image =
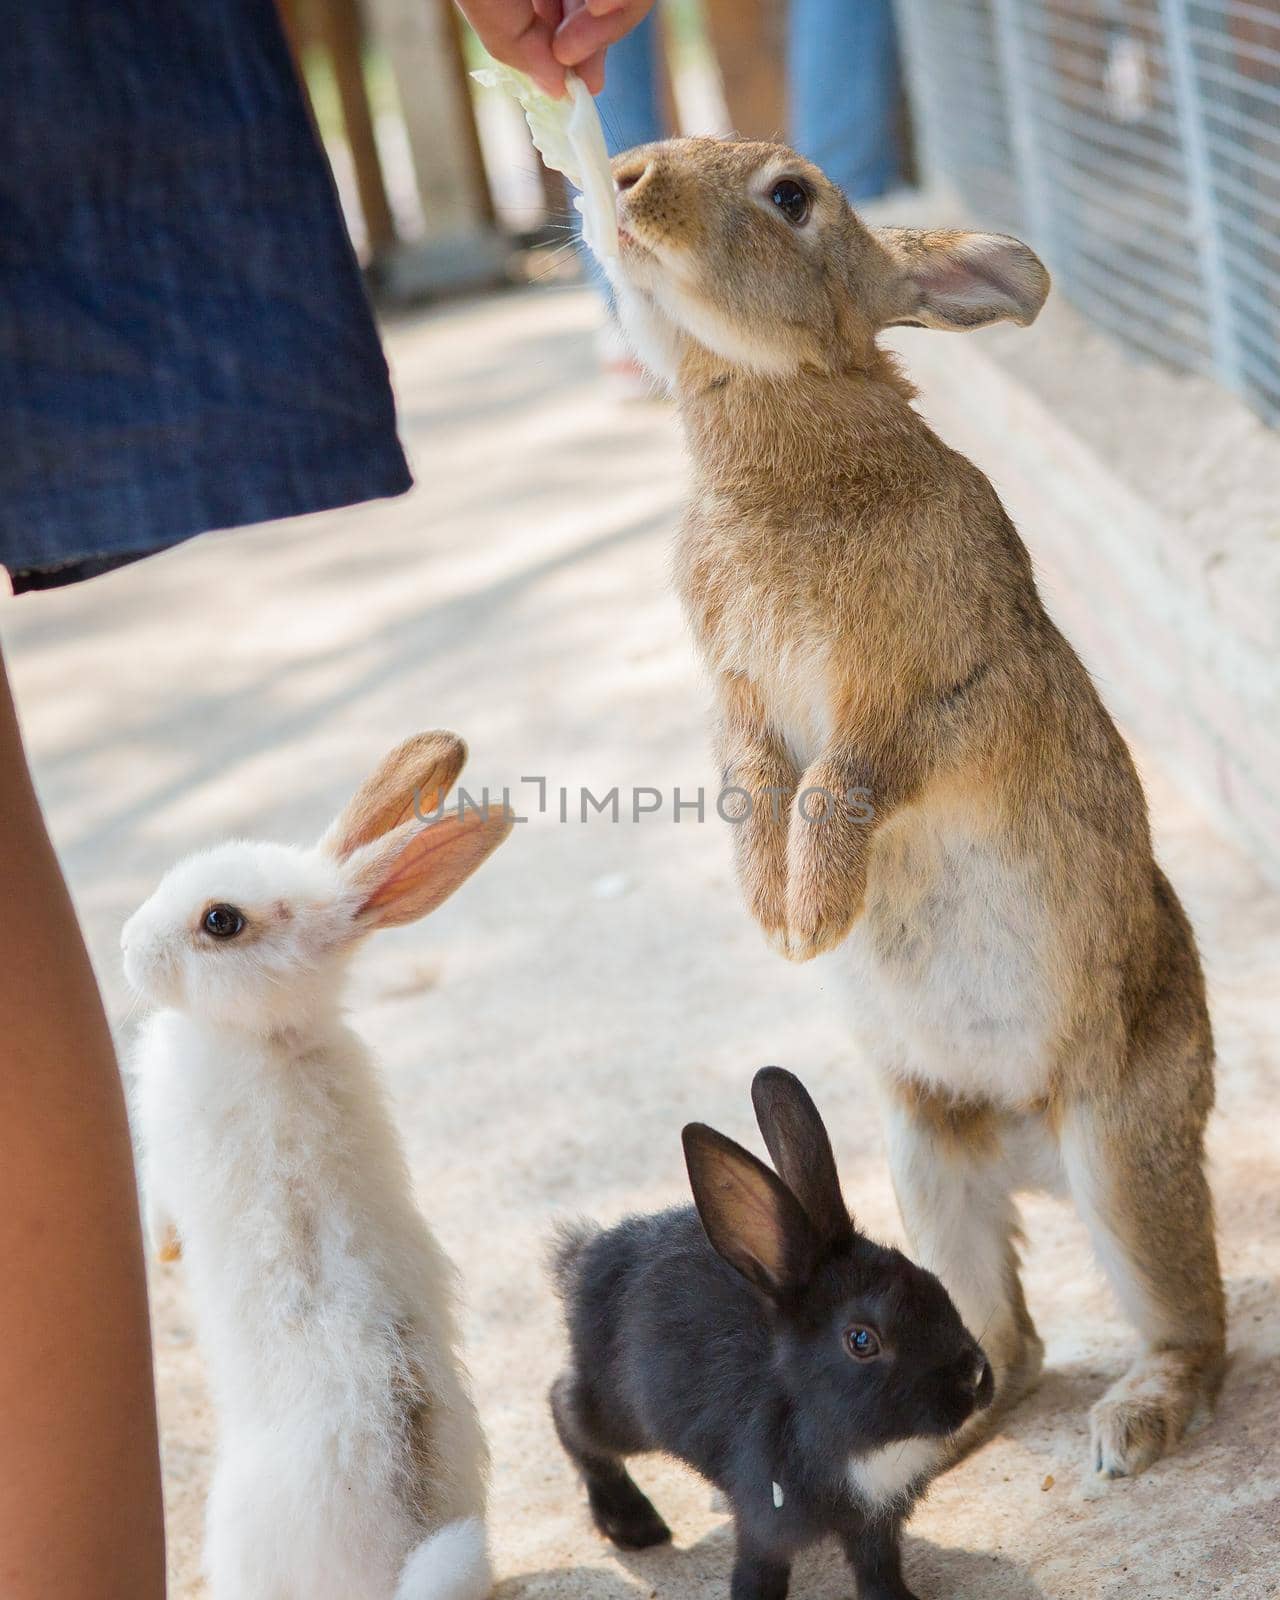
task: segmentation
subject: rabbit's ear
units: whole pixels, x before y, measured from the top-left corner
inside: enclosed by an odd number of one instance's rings
[[[438,730],[415,735],[390,752],[328,829],[321,841],[321,849],[342,862],[354,852],[416,817],[421,821],[436,811],[456,780],[467,758],[465,741],[450,732]]]
[[[703,1124],[690,1124],[683,1130],[683,1144],[694,1201],[710,1243],[720,1256],[767,1296],[776,1299],[803,1288],[811,1276],[817,1252],[813,1231],[797,1200],[772,1171],[747,1150]]]
[[[1025,327],[1035,320],[1049,292],[1050,277],[1037,255],[1013,237],[989,233],[883,227],[870,230],[890,261],[873,299],[877,300],[878,326],[913,325],[961,332],[1008,320]]]
[[[396,829],[393,834],[363,847],[348,859],[347,871],[355,887],[363,896],[355,921],[360,932],[412,922],[432,912],[470,876],[510,833],[515,818],[503,809],[487,808],[462,814],[450,814],[423,827],[413,822]]]
[[[772,1065],[757,1072],[752,1085],[752,1097],[758,1123],[777,1173],[799,1202],[825,1248],[852,1238],[853,1228],[843,1196],[830,1140],[816,1105],[797,1077],[781,1068]]]

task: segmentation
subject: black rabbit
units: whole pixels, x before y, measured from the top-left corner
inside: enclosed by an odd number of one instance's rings
[[[895,1250],[874,1243],[855,1230],[844,1202],[829,1139],[814,1103],[796,1077],[775,1066],[758,1072],[752,1090],[757,1119],[778,1175],[737,1143],[698,1123],[684,1128],[683,1141],[695,1206],[629,1219],[604,1233],[585,1225],[562,1234],[554,1268],[569,1330],[572,1363],[551,1388],[551,1405],[558,1436],[584,1478],[595,1525],[618,1546],[639,1548],[668,1540],[671,1532],[625,1469],[626,1456],[660,1449],[690,1464],[726,1493],[738,1537],[731,1600],[784,1600],[794,1555],[820,1537],[838,1536],[856,1573],[861,1600],[913,1600],[900,1571],[900,1526],[928,1482],[947,1460],[947,1438],[991,1399],[992,1371],[938,1279]]]

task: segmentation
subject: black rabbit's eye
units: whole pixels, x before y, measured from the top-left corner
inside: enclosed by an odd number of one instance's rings
[[[857,1360],[869,1360],[879,1355],[882,1347],[879,1337],[873,1329],[862,1325],[853,1325],[845,1331],[845,1343],[849,1353]]]
[[[810,212],[811,202],[809,193],[803,185],[794,179],[784,178],[776,183],[771,194],[772,203],[784,214],[789,222],[796,226],[802,225],[807,219]]]
[[[245,918],[237,908],[228,904],[215,904],[206,911],[202,925],[205,932],[218,939],[229,939],[239,934],[245,926]]]

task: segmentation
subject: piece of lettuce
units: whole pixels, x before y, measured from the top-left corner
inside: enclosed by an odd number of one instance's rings
[[[603,131],[593,97],[581,79],[573,72],[566,72],[567,95],[560,100],[549,96],[524,74],[499,64],[471,73],[483,86],[504,89],[520,101],[535,145],[547,166],[563,173],[580,192],[574,203],[583,220],[582,233],[587,245],[600,260],[613,259],[618,255],[615,191]]]

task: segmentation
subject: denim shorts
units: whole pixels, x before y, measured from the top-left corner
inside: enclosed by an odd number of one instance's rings
[[[387,369],[324,155],[316,137],[272,0],[41,0],[6,8],[0,77],[0,560],[19,592],[83,579],[199,533],[401,493],[411,482],[398,437]]]

